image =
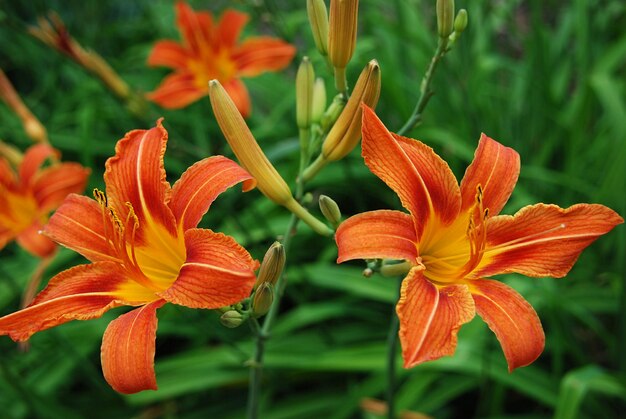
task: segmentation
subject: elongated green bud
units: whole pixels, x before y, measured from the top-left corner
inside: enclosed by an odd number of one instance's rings
[[[458,34],[462,33],[466,28],[468,23],[468,14],[466,9],[460,9],[455,19],[454,24],[454,32]]]
[[[436,4],[436,8],[438,31],[440,38],[446,38],[453,32],[454,24],[455,9],[454,0],[437,0]]]
[[[306,129],[311,125],[312,119],[313,93],[313,89],[315,77],[313,66],[308,57],[305,56],[302,61],[298,69],[296,76],[296,114],[297,124],[300,129]]]
[[[270,247],[266,253],[260,267],[257,277],[255,288],[257,288],[262,284],[266,282],[274,286],[282,273],[286,259],[285,249],[281,243],[276,241]]]
[[[341,212],[337,204],[334,200],[324,194],[319,197],[319,203],[320,209],[325,218],[336,228],[341,222]]]
[[[235,328],[239,326],[243,323],[245,319],[242,314],[235,310],[228,310],[220,317],[220,321],[223,326],[230,328]]]
[[[263,282],[257,289],[255,292],[252,303],[252,315],[257,318],[262,316],[266,314],[269,310],[273,302],[274,296],[273,286],[267,282]]]
[[[325,132],[334,124],[343,110],[346,104],[346,100],[342,94],[337,94],[334,98],[327,110],[325,111],[321,121],[322,130]]]
[[[324,114],[326,107],[326,89],[324,81],[322,78],[316,78],[313,87],[313,97],[311,117],[311,121],[314,123],[320,123]]]
[[[307,0],[307,13],[313,36],[316,47],[320,53],[325,57],[328,53],[328,39],[329,25],[327,8],[324,0]]]

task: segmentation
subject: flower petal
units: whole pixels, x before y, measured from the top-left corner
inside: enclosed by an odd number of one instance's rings
[[[476,276],[488,276],[504,273],[515,272],[534,277],[562,277],[567,274],[584,248],[619,224],[623,223],[623,219],[609,208],[596,204],[579,204],[563,209],[555,205],[538,204],[522,208],[513,216],[498,216],[487,220],[487,246],[483,259],[477,269]]]
[[[477,312],[496,335],[501,345],[508,363],[510,373],[516,368],[531,364],[542,352],[546,341],[541,323],[534,309],[523,297],[510,287],[498,281],[478,279],[470,281],[470,288],[475,304]]]
[[[225,82],[223,86],[241,114],[245,119],[249,116],[251,112],[251,103],[249,95],[247,89],[243,83],[238,79],[232,79],[231,81]]]
[[[337,263],[355,259],[372,259],[376,258],[403,259],[415,262],[418,255],[417,251],[415,230],[411,216],[400,211],[380,210],[358,214],[347,219],[338,228],[335,236],[338,248],[338,256]]]
[[[185,1],[180,1],[176,3],[177,15],[177,25],[187,45],[196,55],[200,53],[202,49],[210,45],[215,41],[212,38],[213,25],[211,13],[205,12],[195,12]]]
[[[166,303],[162,300],[158,300],[122,315],[108,325],[103,337],[101,352],[101,360],[104,377],[114,390],[124,394],[130,394],[149,389],[156,390],[157,388],[154,366],[155,344],[157,324],[156,310]]]
[[[11,166],[6,159],[0,156],[0,192],[3,188],[1,187],[14,188],[17,180],[14,172]]]
[[[40,212],[45,213],[58,207],[70,193],[80,193],[84,191],[90,172],[90,170],[77,163],[62,163],[42,170],[37,176],[32,187],[34,196],[39,208]]]
[[[252,179],[252,176],[235,162],[222,156],[215,156],[199,161],[190,167],[173,186],[170,206],[179,226],[182,225],[183,231],[196,227],[199,222],[217,196],[232,186],[240,182]]]
[[[399,333],[405,368],[410,368],[425,361],[434,360],[444,356],[453,354],[457,344],[457,333],[462,324],[469,322],[475,316],[475,307],[470,293],[466,285],[453,285],[439,288],[425,278],[420,268],[413,268],[402,283],[400,300],[397,305],[396,309],[400,322],[400,329]]]
[[[186,69],[190,58],[190,53],[178,43],[174,41],[167,40],[163,40],[156,43],[148,57],[147,64],[151,66],[159,66],[168,67],[176,69]]]
[[[116,155],[106,161],[104,178],[107,188],[107,193],[110,206],[114,209],[121,220],[126,220],[129,213],[127,202],[131,204],[139,220],[140,227],[137,233],[137,241],[141,243],[145,238],[145,231],[155,225],[162,226],[172,236],[176,236],[175,220],[171,211],[166,203],[170,198],[171,193],[170,186],[166,179],[163,158],[168,137],[167,131],[163,127],[160,118],[156,127],[148,130],[135,130],[128,133],[116,144]]]
[[[38,257],[43,258],[50,256],[56,249],[56,244],[47,237],[40,233],[43,227],[39,222],[35,222],[17,235],[16,240],[20,246],[32,254]]]
[[[205,88],[199,88],[196,83],[193,73],[183,72],[172,74],[166,77],[158,88],[154,91],[146,94],[146,97],[160,106],[167,109],[177,109],[185,107],[202,97],[208,94],[208,86]]]
[[[466,211],[474,204],[478,185],[481,185],[483,192],[482,200],[484,208],[488,208],[491,216],[497,215],[502,209],[508,200],[514,188],[518,178],[520,169],[520,160],[519,155],[516,151],[497,142],[484,134],[482,134],[473,161],[467,169],[461,184],[462,206],[461,212]]]
[[[417,237],[421,237],[424,227],[429,221],[437,219],[445,225],[450,224],[457,217],[460,207],[460,192],[456,179],[447,164],[431,148],[420,142],[390,133],[371,108],[363,105],[363,136],[362,145],[365,162],[369,169],[399,195],[402,204],[412,215],[416,225]]]
[[[115,255],[105,237],[103,221],[109,222],[109,216],[103,217],[103,210],[97,202],[87,197],[74,194],[70,194],[63,203],[52,216],[49,221],[43,229],[44,234],[60,244],[77,252],[92,261],[117,260]],[[108,228],[113,227],[109,223]]]
[[[93,264],[76,266],[60,273],[51,279],[48,285],[27,308],[0,318],[0,335],[8,335],[15,341],[27,340],[34,333],[74,320],[85,320],[99,317],[109,309],[123,304],[118,291],[124,287],[128,281],[124,278],[124,274],[117,264],[106,262],[99,262]]]
[[[170,288],[159,294],[163,298],[169,302],[194,308],[202,308],[213,309],[236,303],[249,296],[255,282],[255,276],[254,272],[258,267],[258,262],[252,259],[248,252],[230,237],[223,234],[203,229],[191,229],[185,232],[185,243],[187,251],[187,258],[180,271],[179,276]]]
[[[231,48],[235,45],[239,37],[244,26],[245,26],[249,19],[248,14],[240,12],[233,9],[228,9],[223,12],[216,30],[220,43],[222,47]]]
[[[25,153],[21,164],[19,168],[19,180],[22,185],[27,185],[30,183],[31,179],[37,172],[46,159],[47,159],[53,155],[57,154],[56,150],[47,144],[40,143],[30,147]]]
[[[245,41],[234,51],[233,58],[237,65],[239,76],[248,77],[253,77],[267,71],[277,71],[282,69],[289,65],[295,55],[296,49],[294,46],[279,39],[268,37],[254,37]]]

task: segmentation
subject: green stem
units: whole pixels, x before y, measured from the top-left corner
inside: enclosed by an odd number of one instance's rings
[[[396,358],[398,337],[399,325],[399,319],[394,306],[392,306],[392,311],[388,335],[387,342],[387,384],[386,399],[388,408],[387,413],[388,419],[395,419],[396,414],[395,409],[395,402],[394,404],[396,381]],[[401,278],[399,281],[401,287],[402,280]]]
[[[315,161],[304,170],[302,174],[302,178],[303,182],[307,182],[317,175],[318,172],[324,167],[325,167],[328,162],[324,157],[323,154],[320,154]]]
[[[422,119],[422,114],[433,93],[430,87],[434,73],[440,60],[444,56],[447,51],[448,42],[448,38],[439,38],[438,46],[429,64],[420,86],[420,96],[415,108],[407,121],[397,132],[398,135],[403,135],[421,123]]]
[[[346,68],[341,68],[335,67],[334,69],[335,85],[338,92],[347,97],[347,87]]]

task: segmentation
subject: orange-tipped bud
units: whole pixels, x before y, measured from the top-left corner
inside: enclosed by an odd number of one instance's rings
[[[47,131],[41,122],[37,119],[23,102],[4,72],[0,68],[0,97],[15,114],[20,118],[26,134],[35,142],[47,143],[48,141]]]
[[[440,38],[446,38],[452,33],[454,29],[455,9],[454,0],[437,0],[436,5],[436,10],[438,31]]]
[[[320,124],[323,117],[326,107],[326,89],[324,80],[321,78],[316,78],[313,88],[313,99],[311,117],[312,122]]]
[[[347,65],[351,58],[355,48],[357,32],[358,0],[330,0],[330,7],[329,25],[328,42],[328,55],[331,63],[335,68],[344,69]]]
[[[266,314],[270,309],[274,299],[274,295],[273,286],[267,282],[263,282],[257,289],[253,297],[252,304],[252,315],[257,318],[262,316]]]
[[[324,0],[307,0],[307,12],[309,21],[312,31],[314,42],[319,52],[325,57],[328,53],[328,35],[329,31],[328,12]]]
[[[19,167],[23,159],[23,154],[20,150],[15,147],[0,140],[0,157],[4,158],[15,168]]]
[[[361,122],[362,114],[361,103],[364,103],[370,107],[375,107],[379,99],[381,84],[381,75],[380,68],[376,60],[371,60],[361,73],[358,79],[352,94],[349,99],[345,107],[324,141],[322,149],[322,154],[326,160],[335,161],[343,158],[357,145],[361,137]]]
[[[282,273],[286,260],[286,254],[283,245],[279,242],[274,242],[270,247],[266,253],[261,264],[257,277],[255,288],[266,282],[274,286]]]
[[[313,91],[315,76],[313,66],[308,57],[305,56],[302,61],[298,69],[296,77],[296,114],[297,126],[301,129],[305,129],[309,128],[312,122]]]
[[[218,80],[211,80],[209,84],[210,101],[217,121],[228,143],[242,166],[256,179],[258,188],[267,198],[280,205],[284,205],[293,200],[290,188],[267,158],[261,149],[236,106]]]

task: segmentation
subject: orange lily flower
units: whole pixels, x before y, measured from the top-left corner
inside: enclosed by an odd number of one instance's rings
[[[533,308],[513,289],[501,282],[484,278],[494,275],[514,272],[533,277],[562,277],[567,274],[584,248],[624,220],[605,205],[579,204],[563,209],[555,205],[538,204],[525,207],[514,215],[498,215],[508,199],[518,178],[520,162],[517,152],[482,134],[474,159],[459,186],[448,165],[429,147],[418,141],[390,133],[370,108],[364,106],[362,152],[368,168],[397,193],[407,212],[382,210],[363,213],[349,218],[337,229],[338,261],[379,258],[406,260],[408,273],[402,282],[400,298],[396,308],[400,323],[400,336],[405,369],[455,352],[458,329],[478,313],[496,335],[503,349],[510,370],[533,363],[543,350],[545,338],[539,318]]]
[[[251,106],[247,90],[239,77],[254,77],[266,71],[278,71],[287,66],[295,54],[295,47],[279,39],[265,36],[249,38],[243,42],[238,42],[241,32],[248,20],[247,14],[231,9],[226,10],[219,21],[214,22],[212,14],[208,12],[194,12],[188,4],[181,0],[176,4],[177,14],[177,25],[183,38],[182,45],[172,40],[158,41],[147,60],[150,66],[164,66],[174,69],[174,73],[165,78],[160,86],[154,91],[148,94],[148,98],[163,107],[176,109],[184,107],[208,94],[208,82],[215,78],[221,83],[245,118],[250,114]]]
[[[23,157],[16,173],[5,158],[0,157],[0,250],[13,239],[22,247],[33,255],[43,258],[50,256],[56,249],[55,243],[40,233],[51,211],[57,208],[69,193],[79,193],[84,190],[90,171],[77,163],[61,163],[42,168],[45,161],[52,156],[58,157],[58,152],[47,143],[40,143],[29,148]]]
[[[71,268],[52,278],[47,286],[27,308],[0,318],[0,334],[9,336],[16,341],[26,340],[34,333],[73,320],[85,320],[99,317],[109,309],[123,305],[139,307],[111,321],[104,334],[101,351],[102,368],[106,381],[119,393],[130,393],[157,388],[154,370],[155,336],[157,324],[156,310],[168,302],[194,308],[214,309],[235,303],[249,296],[255,282],[255,274],[258,264],[231,236],[196,227],[202,217],[219,194],[239,182],[253,182],[251,176],[233,161],[221,156],[206,158],[191,166],[171,188],[166,179],[163,160],[168,134],[159,121],[154,129],[130,131],[116,146],[116,155],[107,161],[104,177],[108,194],[94,189],[95,200],[74,194],[70,195],[50,220],[44,231],[50,238],[88,258],[92,263]]]

